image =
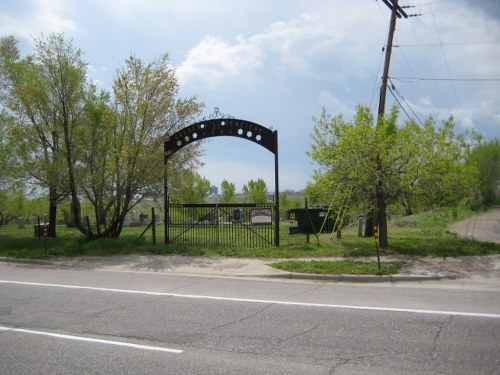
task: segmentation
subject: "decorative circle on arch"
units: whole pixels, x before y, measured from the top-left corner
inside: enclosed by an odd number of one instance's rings
[[[277,155],[277,131],[274,131],[255,123],[245,120],[229,118],[219,118],[200,121],[180,130],[167,138],[164,144],[165,156],[165,162],[176,152],[193,142],[212,137],[225,136],[232,136],[244,139],[256,143]]]

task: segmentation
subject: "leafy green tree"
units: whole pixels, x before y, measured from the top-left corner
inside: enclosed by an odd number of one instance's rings
[[[446,119],[439,128],[431,116],[420,126],[413,121],[409,121],[399,130],[398,135],[403,142],[413,142],[414,151],[412,153],[402,143],[399,147],[398,154],[407,160],[406,167],[401,170],[400,197],[409,197],[408,202],[415,201],[427,209],[437,206],[452,206],[468,195],[473,181],[470,166],[466,164],[467,150],[467,145],[463,136],[455,135],[453,131],[454,127],[453,118]]]
[[[206,198],[210,192],[211,184],[209,180],[203,177],[196,172],[189,170],[185,170],[181,177],[182,181],[182,188],[177,190],[177,197],[184,203],[204,203]]]
[[[295,191],[286,190],[280,193],[280,215],[283,220],[286,218],[286,210],[290,209],[295,208],[303,207],[305,202],[303,197],[301,193],[293,192]]]
[[[106,93],[93,90],[87,98],[85,109],[85,127],[81,138],[87,141],[82,144],[79,152],[81,156],[80,181],[86,196],[94,207],[97,229],[93,236],[101,237],[105,236],[116,237],[121,233],[125,217],[130,210],[147,196],[158,196],[163,188],[164,161],[163,154],[163,145],[165,137],[190,124],[202,109],[202,105],[194,98],[178,98],[178,86],[174,69],[168,62],[168,56],[165,54],[149,63],[134,56],[128,58],[118,72],[113,84],[113,96]],[[178,191],[187,185],[181,183],[184,170],[198,166],[197,158],[200,152],[200,143],[194,143],[176,153],[169,161],[169,179],[176,181],[170,191]]]
[[[16,154],[16,147],[11,137],[8,137],[9,130],[12,126],[13,119],[5,107],[0,110],[0,191],[13,185],[19,177],[19,159]],[[11,62],[19,59],[19,51],[17,47],[17,40],[12,36],[0,38],[0,88],[1,102],[4,103],[4,99],[8,97],[9,86],[8,73],[8,67]]]
[[[13,119],[9,134],[15,142],[27,177],[49,191],[50,209],[50,235],[55,237],[57,203],[69,196],[74,224],[89,238],[120,236],[126,214],[146,196],[158,196],[162,192],[165,169],[163,163],[163,144],[166,137],[193,122],[203,107],[195,98],[178,98],[178,86],[174,68],[170,65],[166,54],[148,63],[132,55],[118,71],[113,86],[113,93],[101,92],[86,81],[86,64],[81,57],[81,52],[59,33],[35,39],[35,53],[21,60],[15,39],[11,37],[3,38],[0,43],[0,85],[2,104]],[[170,161],[169,174],[176,178],[183,170],[197,167],[201,143],[196,142],[176,153]],[[80,201],[83,195],[92,203],[96,227],[87,226],[81,216]]]
[[[221,203],[231,203],[233,202],[236,195],[235,183],[228,182],[228,181],[224,179],[221,184]]]
[[[74,144],[73,131],[78,125],[86,86],[86,65],[81,58],[81,51],[76,48],[60,34],[52,34],[34,40],[35,50],[33,55],[20,59],[16,44],[11,37],[2,38],[1,43],[2,60],[3,102],[15,121],[11,134],[16,140],[19,150],[18,154],[22,155],[23,167],[29,177],[37,181],[40,186],[48,189],[50,202],[49,217],[49,236],[56,236],[56,225],[57,203],[68,194],[72,196],[76,214],[79,214],[75,177],[73,172],[75,161],[73,153]]]
[[[7,134],[9,118],[5,112],[1,112],[0,115],[0,191],[4,188],[11,186],[16,178],[18,162],[15,152],[15,148]]]
[[[477,183],[477,195],[476,200],[479,204],[490,205],[495,203],[497,199],[496,191],[500,180],[500,142],[497,138],[490,141],[478,144],[472,151],[469,160],[474,170]]]
[[[247,184],[243,186],[242,191],[252,203],[262,204],[263,203],[267,203],[268,197],[268,193],[266,184],[263,179],[260,178],[256,180],[250,180]]]
[[[19,215],[15,209],[15,205],[16,193],[12,187],[7,188],[0,190],[0,226],[8,225],[9,222],[14,219]]]
[[[377,125],[369,107],[359,106],[353,122],[346,122],[341,115],[332,117],[324,109],[312,132],[313,144],[309,154],[319,167],[313,176],[313,183],[309,185],[308,192],[313,193],[314,198],[329,202],[333,199],[342,209],[350,207],[374,212],[374,223],[378,223],[380,247],[388,247],[387,220],[387,206],[404,198],[408,206],[414,198],[423,199],[427,205],[447,205],[455,203],[467,194],[469,184],[467,167],[465,162],[466,148],[463,139],[454,135],[452,119],[445,121],[440,129],[435,126],[434,120],[430,117],[422,127],[410,120],[398,128],[398,111],[395,106],[391,112],[379,119]]]

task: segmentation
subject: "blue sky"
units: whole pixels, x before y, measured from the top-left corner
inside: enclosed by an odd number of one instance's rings
[[[181,96],[195,96],[207,106],[202,116],[209,116],[217,106],[222,113],[270,127],[279,131],[280,188],[299,190],[305,187],[314,167],[306,153],[311,143],[312,118],[319,115],[324,106],[331,114],[343,114],[346,119],[351,118],[358,103],[367,104],[376,112],[383,64],[383,48],[386,43],[390,11],[380,0],[86,0],[3,0],[0,4],[0,35],[14,34],[18,38],[25,53],[32,53],[32,39],[42,33],[61,32],[83,51],[89,66],[88,75],[104,88],[109,88],[118,68],[131,53],[149,61],[166,52],[177,71]],[[390,73],[395,95],[408,114],[422,121],[430,115],[439,121],[454,116],[458,133],[474,127],[488,138],[500,137],[500,2],[496,0],[404,0],[399,4],[416,6],[406,11],[422,16],[398,20]],[[271,191],[274,186],[273,154],[253,143],[230,137],[210,139],[206,145],[201,174],[218,186],[223,179],[235,182],[238,190],[251,179],[264,178]],[[388,93],[387,108],[395,102],[393,96]],[[402,111],[401,120],[408,118]]]

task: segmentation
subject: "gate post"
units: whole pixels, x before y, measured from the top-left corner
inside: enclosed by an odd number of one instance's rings
[[[275,246],[279,246],[280,242],[279,233],[280,218],[279,201],[279,174],[278,170],[279,166],[278,159],[279,161],[278,154],[278,132],[276,129],[273,133],[274,139],[274,148],[275,170],[275,210]]]
[[[168,245],[169,243],[169,219],[168,221],[169,215],[169,206],[168,185],[167,164],[167,160],[165,160],[164,165],[164,222],[165,232],[164,236],[165,238],[165,244]]]

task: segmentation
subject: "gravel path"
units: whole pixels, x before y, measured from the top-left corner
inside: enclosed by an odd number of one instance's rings
[[[449,225],[448,230],[452,233],[454,233],[462,237],[475,239],[486,242],[500,243],[500,207],[497,206],[492,208],[486,212],[471,217],[465,220]]]

